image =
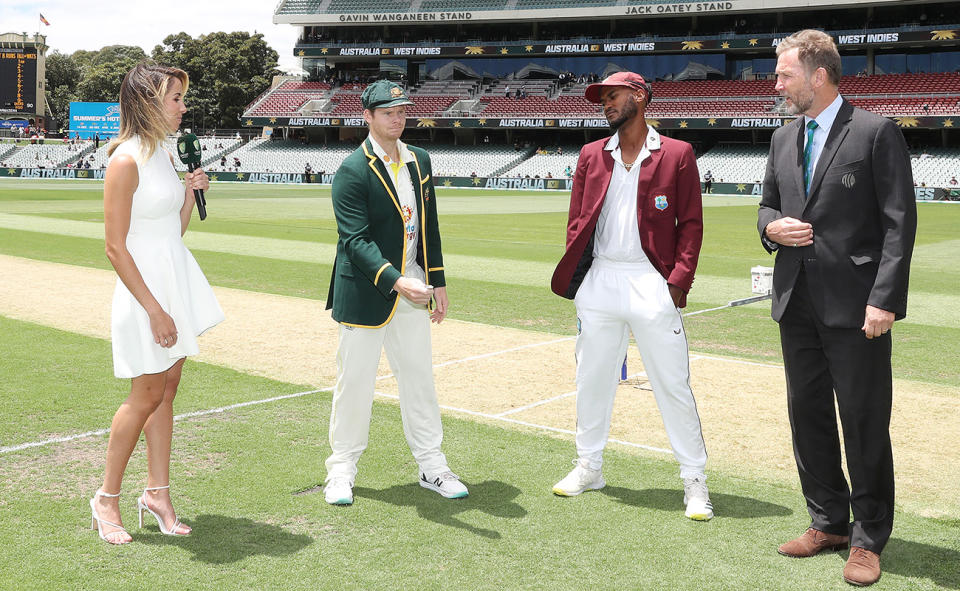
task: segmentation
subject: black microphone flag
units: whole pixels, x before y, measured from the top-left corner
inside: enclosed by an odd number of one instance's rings
[[[202,151],[199,139],[191,133],[181,135],[177,142],[178,155],[182,163],[187,164],[190,173],[198,169],[202,159]],[[195,198],[200,220],[206,219],[206,204],[203,191],[198,189],[194,189]]]

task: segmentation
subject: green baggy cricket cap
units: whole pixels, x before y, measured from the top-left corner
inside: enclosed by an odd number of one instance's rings
[[[388,80],[379,80],[366,87],[361,96],[361,102],[364,109],[387,108],[397,106],[414,104],[409,98],[403,88],[397,84]]]

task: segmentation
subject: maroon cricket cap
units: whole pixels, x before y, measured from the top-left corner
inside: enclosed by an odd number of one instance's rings
[[[633,90],[642,90],[646,97],[648,103],[652,96],[652,90],[643,77],[638,74],[627,71],[623,71],[612,74],[599,83],[590,84],[586,89],[585,94],[585,98],[592,103],[600,103],[600,95],[603,87],[613,87],[617,86],[629,88]]]

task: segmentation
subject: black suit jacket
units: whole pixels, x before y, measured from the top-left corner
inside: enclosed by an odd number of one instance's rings
[[[770,252],[777,251],[773,282],[772,317],[779,322],[785,310],[802,264],[805,270],[815,313],[826,326],[834,328],[861,328],[867,304],[892,312],[900,320],[906,313],[909,270],[916,229],[916,209],[912,172],[907,147],[901,132],[891,120],[854,107],[844,100],[818,160],[808,196],[803,192],[802,159],[804,136],[804,118],[800,117],[776,131],[772,138],[758,217],[758,227],[764,247]],[[766,239],[764,231],[768,223],[783,217],[792,217],[811,224],[814,236],[812,245],[798,248],[782,247]]]

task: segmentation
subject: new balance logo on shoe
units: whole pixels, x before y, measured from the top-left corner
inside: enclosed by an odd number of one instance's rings
[[[448,470],[439,474],[434,477],[428,477],[425,473],[421,473],[419,484],[423,487],[438,493],[443,497],[454,499],[468,497],[468,490],[464,484],[460,481],[458,476]]]

